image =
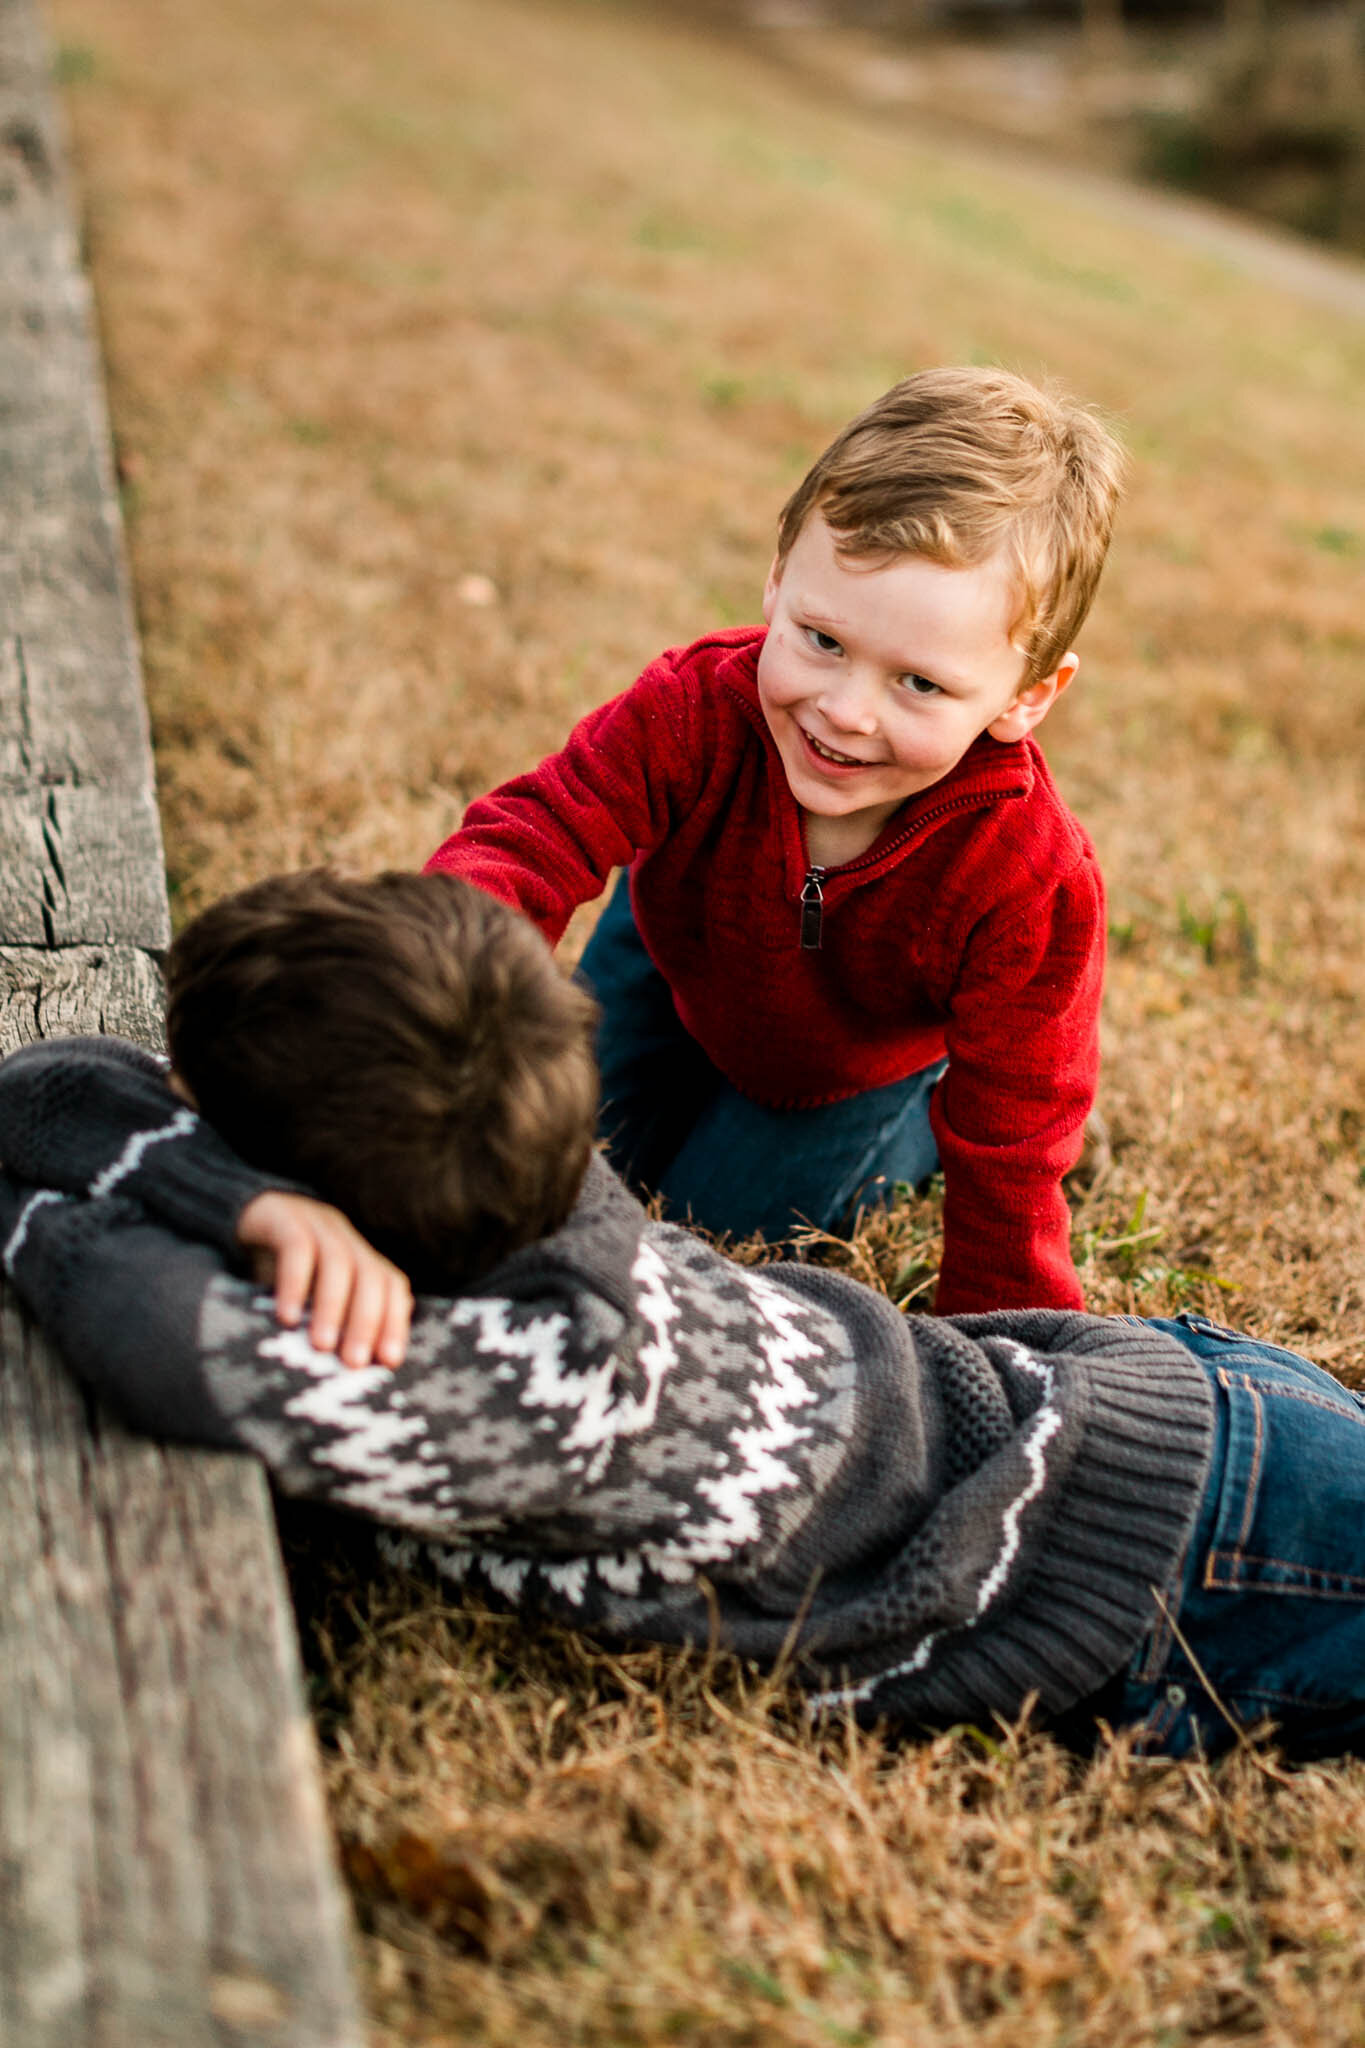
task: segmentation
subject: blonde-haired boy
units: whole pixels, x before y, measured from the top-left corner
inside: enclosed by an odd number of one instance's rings
[[[783,511],[759,627],[718,632],[660,656],[624,694],[582,720],[558,754],[474,804],[428,865],[459,874],[525,911],[555,943],[575,905],[600,893],[614,867],[629,867],[584,956],[583,973],[601,1002],[602,1133],[626,1177],[711,1229],[782,1236],[797,1217],[836,1230],[857,1206],[943,1166],[946,1240],[936,1306],[943,1313],[1012,1305],[1079,1306],[1061,1178],[1075,1161],[1095,1086],[1104,925],[1103,890],[1091,842],[1058,797],[1032,733],[1077,671],[1071,642],[1088,611],[1106,553],[1123,467],[1118,445],[1089,410],[1000,369],[944,368],[908,377],[850,423],[813,466]]]

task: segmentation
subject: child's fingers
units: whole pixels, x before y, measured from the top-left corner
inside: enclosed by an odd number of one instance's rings
[[[376,1347],[376,1357],[391,1369],[401,1365],[406,1354],[412,1315],[412,1291],[406,1276],[395,1267],[392,1271],[387,1304]]]
[[[352,1367],[367,1367],[374,1359],[377,1340],[384,1320],[388,1291],[387,1274],[375,1259],[359,1261],[346,1313],[339,1354],[345,1364]]]
[[[343,1232],[319,1230],[317,1263],[313,1281],[312,1311],[309,1326],[310,1341],[317,1350],[337,1351],[342,1329],[347,1319],[357,1276],[357,1249],[363,1242]]]
[[[370,1253],[358,1264],[355,1283],[347,1312],[340,1354],[347,1366],[362,1367],[376,1361],[392,1367],[401,1364],[405,1350],[411,1303],[410,1290],[405,1275],[377,1255]]]
[[[312,1286],[317,1259],[317,1248],[314,1238],[307,1230],[291,1228],[280,1233],[272,1252],[257,1251],[256,1258],[262,1261],[273,1258],[275,1306],[278,1320],[291,1329],[299,1324]]]
[[[270,1190],[246,1205],[238,1221],[237,1238],[250,1252],[258,1271],[267,1260],[273,1262],[276,1314],[289,1327],[299,1324],[312,1295],[307,1334],[317,1350],[337,1353],[348,1366],[367,1366],[377,1357],[389,1367],[401,1364],[406,1351],[412,1304],[411,1288],[406,1276],[361,1236],[342,1213],[309,1197]]]
[[[317,1219],[333,1214],[311,1199],[270,1190],[252,1199],[243,1209],[237,1223],[237,1239],[250,1255],[252,1272],[257,1284],[274,1288],[277,1318],[291,1328],[299,1323],[312,1283],[318,1256]]]

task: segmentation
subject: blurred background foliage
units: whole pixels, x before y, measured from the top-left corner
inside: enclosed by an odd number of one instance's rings
[[[678,0],[679,11],[723,21],[808,63],[827,64],[860,96],[912,113],[917,105],[960,122],[968,131],[993,131],[1044,146],[1054,155],[1189,191],[1344,249],[1365,253],[1365,0]]]

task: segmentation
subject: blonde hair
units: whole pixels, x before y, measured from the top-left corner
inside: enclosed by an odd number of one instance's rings
[[[901,553],[919,555],[949,567],[973,567],[1003,549],[1017,577],[1020,606],[1011,634],[1025,655],[1027,681],[1039,680],[1055,671],[1089,611],[1103,567],[1127,462],[1121,447],[1095,412],[1060,393],[998,368],[946,367],[918,372],[899,383],[849,423],[812,466],[782,511],[778,535],[779,569],[812,511],[825,517],[841,554],[859,557]]]

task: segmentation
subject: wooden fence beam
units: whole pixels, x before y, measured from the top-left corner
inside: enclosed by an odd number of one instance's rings
[[[0,2048],[360,2048],[365,2033],[351,1979],[348,1916],[334,1862],[268,1491],[261,1469],[245,1458],[158,1446],[132,1437],[81,1394],[9,1294],[0,1289]],[[160,956],[170,929],[147,724],[87,282],[79,263],[35,0],[0,0],[0,1052],[39,1036],[113,1030],[152,1045],[161,1040]]]

